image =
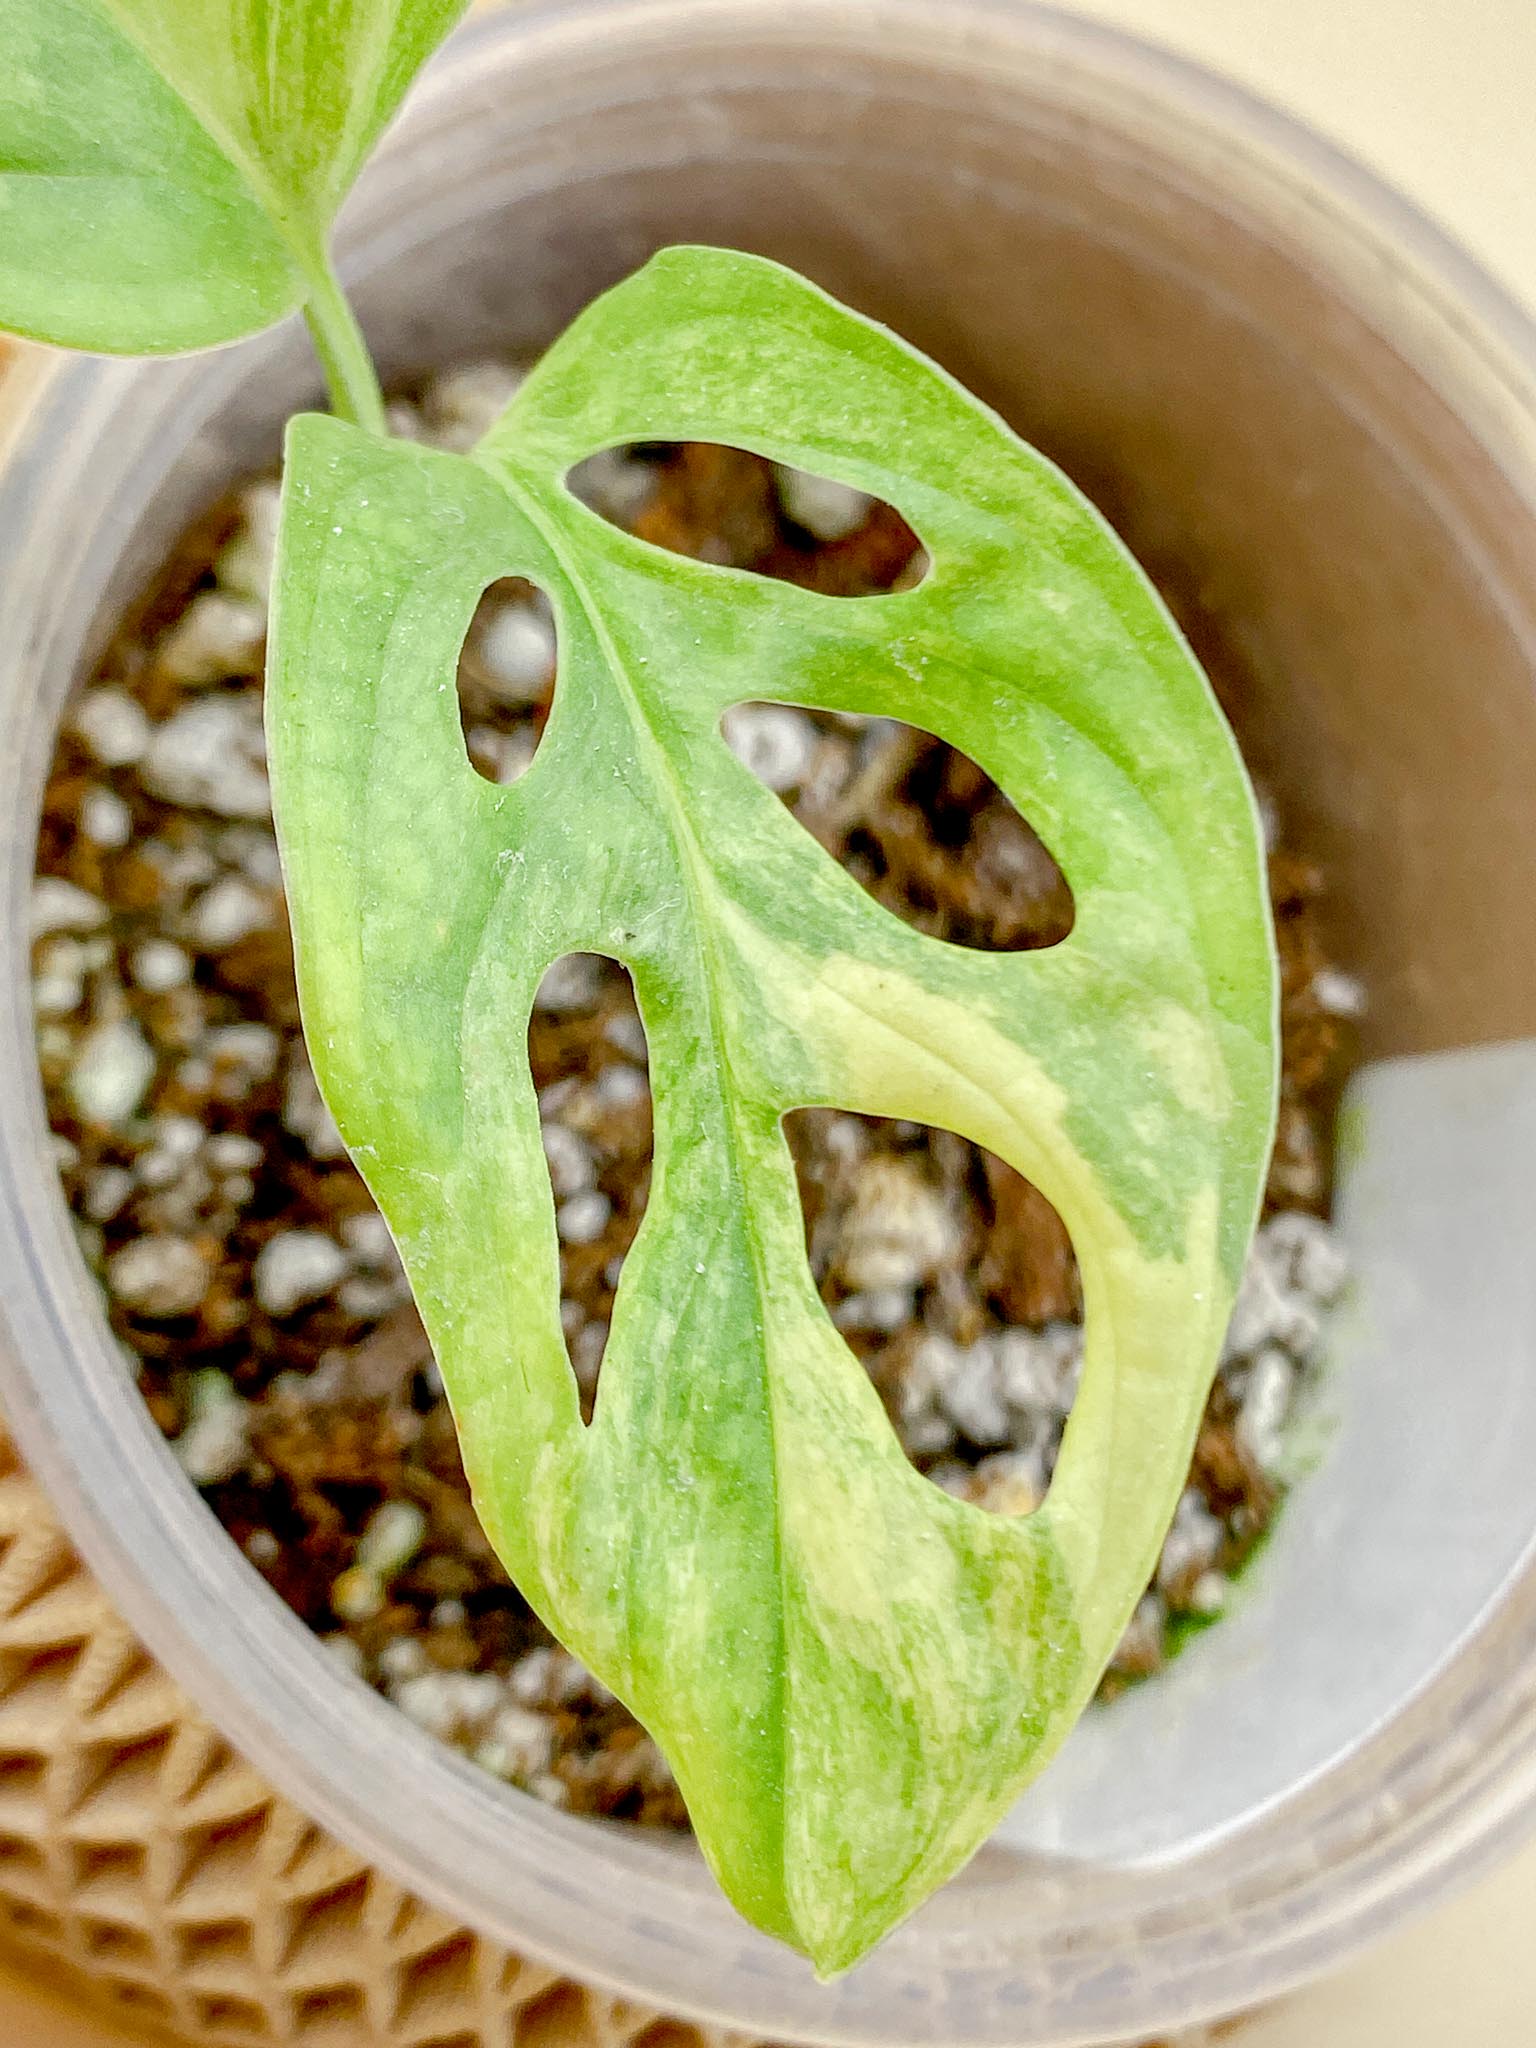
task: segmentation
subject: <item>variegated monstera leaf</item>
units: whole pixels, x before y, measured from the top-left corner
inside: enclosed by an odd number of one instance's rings
[[[706,1856],[740,1911],[832,1972],[851,1963],[971,1854],[1086,1704],[1148,1576],[1179,1493],[1255,1212],[1274,1108],[1273,952],[1251,792],[1205,679],[1143,575],[1073,486],[930,362],[776,265],[714,250],[672,249],[592,306],[550,352],[470,458],[385,442],[312,415],[291,426],[269,683],[271,754],[309,1040],[328,1102],[400,1245],[456,1415],[478,1511],[507,1568],[542,1618],[651,1728],[676,1771]],[[950,1499],[908,1465],[873,1386],[830,1322],[810,1278],[784,1114],[805,1104],[943,1124],[1004,1157],[1055,1203],[1077,1247],[1086,1309],[1086,1367],[1047,1500],[1012,1519]],[[1064,868],[1077,905],[1071,936],[1043,953],[988,955],[921,936],[873,902],[728,751],[719,720],[746,697],[900,718],[968,752],[1027,814]],[[621,1279],[593,1420],[584,1425],[559,1323],[558,1245],[526,1038],[543,970],[573,950],[609,955],[630,969],[650,1047],[656,1118],[653,1192]],[[613,529],[575,499],[564,478],[594,451],[641,439],[726,441],[894,502],[932,556],[918,588],[850,603],[667,554]],[[469,620],[488,581],[525,575],[552,595],[562,654],[553,714],[527,775],[499,789],[471,771],[459,727],[454,671]]]

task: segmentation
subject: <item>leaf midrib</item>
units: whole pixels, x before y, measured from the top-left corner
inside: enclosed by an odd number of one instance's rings
[[[168,90],[189,119],[232,172],[237,185],[269,227],[303,283],[312,286],[317,266],[324,267],[323,235],[317,235],[314,223],[300,220],[289,195],[284,194],[258,150],[248,149],[236,135],[221,133],[223,123],[217,123],[183,91],[181,83],[163,68],[132,17],[112,0],[98,0],[104,16]]]
[[[485,465],[546,546],[582,610],[624,704],[653,785],[659,789],[683,881],[707,993],[709,1034],[717,1076],[735,1076],[722,1016],[723,1002],[713,954],[706,937],[707,866],[690,820],[674,765],[653,727],[597,600],[567,546],[562,522],[548,516],[536,490],[522,484],[511,464],[500,461]],[[784,1650],[778,1673],[777,1743],[780,1782],[787,1792],[789,1695],[788,1620],[789,1604],[781,1507],[779,1428],[766,1338],[761,1350],[772,1474],[774,1569],[778,1586],[780,1635]],[[742,1157],[743,1139],[735,1111],[735,1092],[719,1085],[731,1177],[736,1186],[759,1304],[768,1300],[764,1251]],[[786,1913],[788,1906],[787,1833],[780,1833],[780,1878]]]

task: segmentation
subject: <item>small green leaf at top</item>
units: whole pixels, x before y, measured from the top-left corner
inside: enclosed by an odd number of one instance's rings
[[[1260,839],[1248,782],[1202,673],[1140,569],[1073,485],[930,361],[776,264],[714,249],[670,249],[593,305],[551,349],[472,457],[377,441],[318,416],[291,426],[269,665],[269,744],[307,1034],[327,1100],[401,1247],[457,1419],[479,1514],[508,1569],[546,1623],[645,1721],[671,1760],[708,1861],[740,1911],[832,1973],[852,1964],[970,1856],[1087,1704],[1152,1568],[1180,1491],[1256,1211],[1275,1109],[1275,972]],[[1077,1248],[1086,1310],[1086,1367],[1047,1500],[1028,1516],[998,1517],[943,1495],[909,1466],[872,1384],[829,1320],[809,1276],[784,1116],[811,1104],[948,1126],[1011,1163],[1055,1205]],[[983,954],[917,933],[866,895],[727,749],[720,717],[748,697],[906,720],[969,754],[1030,819],[1066,874],[1077,910],[1069,936],[1041,953]],[[656,1115],[651,1200],[620,1280],[594,1413],[585,1424],[561,1334],[557,1233],[526,1046],[529,1014],[545,967],[572,950],[609,954],[630,970],[649,1043]],[[588,512],[565,480],[594,451],[633,441],[723,441],[895,505],[932,557],[919,586],[854,604],[659,551]],[[517,574],[552,597],[562,652],[551,721],[527,774],[499,789],[472,772],[458,725],[455,662],[482,589]]]
[[[55,344],[118,353],[162,353],[221,343],[258,330],[298,307],[310,294],[336,208],[416,71],[462,10],[466,0],[0,0],[0,327]]]

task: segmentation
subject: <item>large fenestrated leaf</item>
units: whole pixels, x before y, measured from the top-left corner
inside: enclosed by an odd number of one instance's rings
[[[156,353],[213,344],[255,331],[299,305],[340,201],[417,69],[462,10],[466,0],[0,0],[0,326],[61,345],[124,353]]]
[[[379,442],[314,416],[291,427],[269,680],[271,756],[308,1036],[327,1099],[400,1244],[454,1404],[479,1513],[534,1608],[651,1727],[675,1767],[706,1854],[740,1910],[833,1970],[851,1962],[972,1852],[1087,1702],[1151,1569],[1180,1488],[1253,1219],[1271,1127],[1275,1055],[1272,948],[1252,802],[1233,744],[1194,661],[1139,570],[1072,485],[931,364],[779,267],[719,251],[671,250],[592,307],[551,351],[472,459]],[[948,1499],[909,1467],[869,1380],[826,1316],[809,1276],[783,1113],[809,1103],[945,1124],[1010,1160],[1055,1202],[1077,1245],[1086,1302],[1087,1366],[1047,1501],[1013,1521]],[[980,761],[1041,831],[1074,889],[1075,929],[1044,954],[982,955],[919,936],[872,902],[732,756],[717,732],[722,711],[746,697],[894,716],[934,732]],[[630,968],[649,1040],[657,1122],[652,1197],[620,1286],[592,1424],[584,1427],[560,1329],[557,1241],[525,1034],[541,972],[570,949],[608,953]],[[601,447],[641,439],[726,441],[857,486],[900,507],[933,557],[918,589],[842,602],[665,554],[607,526],[565,489],[568,468]],[[472,773],[459,730],[455,659],[482,587],[516,572],[552,593],[562,652],[553,716],[526,777],[500,790]]]

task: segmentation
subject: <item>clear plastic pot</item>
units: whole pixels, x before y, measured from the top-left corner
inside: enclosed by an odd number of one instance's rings
[[[339,1671],[219,1532],[139,1405],[74,1244],[49,1161],[25,979],[26,903],[40,790],[61,700],[182,523],[235,475],[270,458],[281,417],[318,393],[300,332],[173,364],[35,363],[0,466],[0,816],[6,992],[0,1020],[0,1400],[84,1550],[128,1617],[214,1719],[294,1799],[422,1893],[516,1947],[684,2013],[815,2044],[1068,2044],[1146,2033],[1262,1999],[1324,1967],[1497,1853],[1536,1804],[1536,1380],[1527,1260],[1532,1063],[1527,1050],[1462,1051],[1536,1032],[1536,691],[1536,350],[1524,321],[1460,255],[1356,168],[1235,91],[1131,42],[1030,7],[960,0],[576,0],[478,22],[440,61],[349,212],[345,243],[364,321],[389,372],[543,342],[589,297],[666,240],[718,240],[786,258],[927,347],[1101,495],[1144,556],[1194,577],[1251,670],[1250,747],[1337,884],[1341,951],[1371,982],[1364,1150],[1347,1202],[1366,1271],[1333,1395],[1333,1444],[1283,1522],[1242,1610],[1157,1687],[1093,1720],[976,1863],[860,1969],[832,1986],[733,1918],[691,1847],[557,1814],[479,1775]]]

